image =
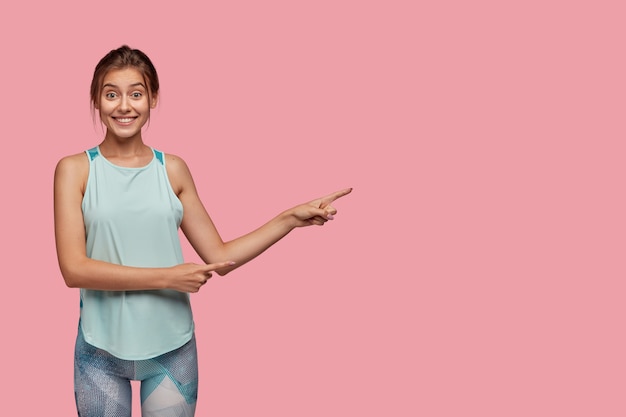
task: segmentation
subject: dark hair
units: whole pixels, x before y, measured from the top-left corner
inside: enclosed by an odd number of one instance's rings
[[[151,61],[146,54],[137,49],[131,49],[128,45],[124,45],[116,49],[112,50],[100,60],[95,69],[91,84],[90,92],[91,104],[92,110],[96,108],[101,92],[103,79],[109,71],[123,69],[131,67],[136,69],[141,72],[147,87],[150,99],[159,93],[159,82],[157,73],[155,68]]]

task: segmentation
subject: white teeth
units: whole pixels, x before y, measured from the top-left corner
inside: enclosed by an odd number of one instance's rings
[[[116,120],[119,122],[123,123],[127,123],[132,121],[134,119],[130,118],[117,118]]]

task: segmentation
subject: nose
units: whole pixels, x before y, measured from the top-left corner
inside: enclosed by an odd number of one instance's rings
[[[128,98],[124,96],[122,96],[119,107],[119,110],[122,112],[128,112],[131,110],[131,106]]]

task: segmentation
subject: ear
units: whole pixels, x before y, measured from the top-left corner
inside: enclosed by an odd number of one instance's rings
[[[151,109],[153,109],[157,106],[158,100],[158,95],[153,95],[150,100],[150,105]]]

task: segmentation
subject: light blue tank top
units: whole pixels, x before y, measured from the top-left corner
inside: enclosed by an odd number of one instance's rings
[[[154,157],[147,166],[136,168],[121,167],[111,163],[99,152],[99,146],[86,151],[90,164],[89,174],[82,205],[85,224],[87,256],[94,259],[127,266],[142,267],[168,267],[183,263],[183,258],[178,231],[183,215],[183,206],[172,189],[166,172],[164,154],[153,149]],[[148,359],[176,349],[190,340],[194,330],[189,294],[172,290],[108,291],[80,289],[81,303],[80,324],[85,340],[90,344],[123,359],[132,360]]]

